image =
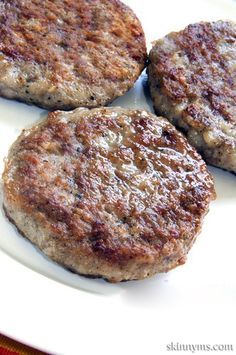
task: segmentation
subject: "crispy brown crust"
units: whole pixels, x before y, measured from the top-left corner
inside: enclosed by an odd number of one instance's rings
[[[3,210],[6,216],[11,223],[14,224],[14,225],[19,233],[25,238],[27,239],[27,237],[22,230],[20,230],[18,226],[14,220],[13,219],[8,212],[4,204],[3,206]],[[79,275],[84,276],[91,279],[99,278],[103,278],[102,277],[101,275],[91,275],[81,274]],[[73,273],[76,273],[73,269],[68,267],[65,265],[64,265],[66,269]],[[105,280],[109,282],[109,280],[107,279]],[[124,281],[126,281],[125,279]]]
[[[33,0],[17,1],[3,0],[0,5],[0,34],[1,40],[0,49],[1,53],[0,62],[0,87],[2,95],[36,103],[47,108],[73,108],[82,105],[91,107],[107,103],[123,93],[130,88],[138,77],[144,66],[146,58],[146,50],[144,34],[140,23],[132,11],[125,5],[117,0],[69,0],[45,1]],[[14,76],[17,82],[14,86],[10,79],[6,80],[6,69],[10,71],[8,76]],[[36,94],[37,84],[42,86]],[[98,86],[101,90],[99,94]]]
[[[176,125],[185,130],[190,141],[201,153],[209,163],[231,170],[236,171],[236,73],[235,69],[236,55],[236,23],[219,21],[210,23],[204,22],[190,25],[180,32],[173,32],[155,43],[150,53],[149,78],[151,92],[156,110],[165,115]]]
[[[45,251],[45,247],[41,242],[46,233],[58,246],[59,256],[54,252],[52,258],[81,273],[80,267],[68,261],[79,256],[80,264],[87,260],[87,273],[83,268],[82,273],[97,274],[113,281],[134,278],[142,278],[155,272],[166,271],[184,262],[185,257],[201,227],[202,220],[208,209],[209,203],[215,196],[212,178],[208,172],[205,163],[179,132],[163,118],[159,118],[147,112],[117,108],[103,108],[94,110],[78,109],[69,113],[57,112],[51,113],[46,121],[30,130],[24,131],[10,151],[3,176],[4,184],[4,203],[9,214],[21,231]],[[36,242],[27,230],[27,218],[34,221],[35,225],[44,227]],[[119,276],[111,275],[111,268],[119,271]],[[24,218],[18,219],[18,211],[24,214]]]

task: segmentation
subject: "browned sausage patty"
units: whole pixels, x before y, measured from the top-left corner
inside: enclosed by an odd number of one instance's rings
[[[0,6],[0,95],[38,105],[50,109],[69,109],[81,106],[94,107],[106,104],[127,91],[132,86],[144,67],[146,58],[146,48],[144,34],[139,21],[133,12],[125,5],[118,0],[44,0],[2,0]]]
[[[174,124],[184,130],[190,143],[198,149],[207,162],[216,166],[236,172],[236,23],[219,21],[211,23],[199,23],[190,25],[178,33],[171,33],[162,39],[156,42],[150,53],[149,78],[151,93],[156,111],[166,116]]]
[[[67,113],[60,111],[49,114],[48,119],[41,124],[23,132],[11,149],[6,164],[3,176],[4,184],[4,204],[8,215],[22,233],[40,248],[50,258],[81,274],[101,276],[113,282],[132,279],[141,279],[158,272],[165,272],[183,263],[188,252],[201,228],[202,220],[208,209],[209,203],[215,196],[212,178],[203,160],[182,135],[165,119],[144,111],[115,108],[103,108],[90,110],[81,108]]]

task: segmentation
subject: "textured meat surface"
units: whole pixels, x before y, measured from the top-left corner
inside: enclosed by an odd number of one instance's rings
[[[146,58],[146,48],[144,34],[140,23],[133,12],[125,5],[117,0],[58,0],[54,1],[26,0],[2,0],[0,4],[0,94],[5,97],[17,99],[42,106],[49,109],[71,109],[79,106],[94,107],[105,104],[124,93],[132,86],[144,67]]]
[[[171,33],[155,43],[150,53],[149,80],[151,93],[156,111],[166,116],[173,123],[185,131],[190,143],[196,147],[208,163],[236,172],[236,23],[219,21],[211,23],[199,23],[190,25],[178,33]]]
[[[158,272],[165,272],[185,262],[185,257],[201,228],[202,220],[208,209],[210,201],[215,197],[213,181],[203,160],[182,135],[165,119],[144,111],[115,108],[103,108],[90,110],[81,108],[67,113],[59,111],[49,114],[48,119],[41,124],[23,132],[10,150],[3,175],[4,185],[4,205],[10,219],[14,221],[19,230],[51,258],[81,274],[101,276],[113,282],[132,279],[141,279]]]

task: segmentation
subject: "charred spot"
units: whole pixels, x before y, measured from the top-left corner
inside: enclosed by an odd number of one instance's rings
[[[175,132],[172,132],[167,130],[163,130],[162,135],[165,141],[165,143],[169,145],[170,144],[174,145],[175,143],[176,145],[176,136]]]
[[[170,137],[170,132],[169,132],[165,130],[163,130],[162,134],[164,138],[165,138],[169,139]],[[143,158],[142,160],[144,160]]]
[[[112,247],[108,245],[107,244],[104,240],[97,237],[95,240],[94,238],[91,247],[92,245],[92,250],[101,257],[109,261],[117,259],[117,255]]]
[[[236,40],[236,39],[231,37],[232,38],[227,38],[226,41],[228,44],[234,44]]]
[[[92,229],[91,238],[90,236],[91,247],[94,253],[95,253],[100,257],[108,261],[120,261],[119,258],[119,254],[117,248],[117,247],[114,243],[114,239],[109,230],[106,226],[105,223],[97,221],[93,224]]]
[[[142,118],[139,120],[139,125],[140,125],[145,128],[147,127],[148,123],[146,119]]]
[[[58,205],[60,204],[55,204],[49,200],[50,201],[47,201],[46,205],[40,206],[41,211],[45,213],[51,218],[56,221],[67,223],[69,223],[71,215],[69,211],[63,206]]]
[[[95,241],[99,239],[102,239],[105,235],[106,228],[105,227],[105,223],[96,221],[92,226],[92,234],[90,238],[93,241]]]
[[[77,192],[76,197],[78,200],[82,200],[83,196],[83,194],[82,193],[78,193]]]
[[[27,200],[29,205],[41,212],[45,215],[51,220],[57,222],[62,222],[66,224],[70,222],[71,217],[71,213],[69,209],[65,206],[62,205],[54,196],[48,197],[48,198],[43,195],[41,195],[39,190],[34,189],[36,190],[26,188],[22,193]]]
[[[117,177],[117,173],[120,174],[117,172],[115,172],[115,174],[114,178],[116,181],[118,185],[122,185],[123,184],[123,180],[118,176]]]
[[[211,99],[211,98],[213,95],[218,96],[219,96],[219,91],[212,87],[208,88],[207,90],[203,90],[202,92],[202,96],[207,99]]]
[[[175,68],[171,68],[169,72],[169,76],[171,80],[175,81],[179,81],[180,80],[180,76],[183,75],[183,68],[178,68],[179,67]]]
[[[68,43],[64,42],[61,42],[60,45],[63,49],[67,50],[69,47]]]
[[[122,219],[122,223],[127,223],[128,221],[128,217],[126,216],[125,215]]]

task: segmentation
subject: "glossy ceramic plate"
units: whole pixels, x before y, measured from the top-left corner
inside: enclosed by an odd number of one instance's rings
[[[211,205],[210,211],[205,220],[202,232],[189,254],[188,262],[170,273],[159,275],[147,280],[114,284],[109,284],[102,280],[93,280],[78,276],[62,268],[45,257],[29,242],[20,235],[0,210],[0,332],[31,345],[55,354],[135,354],[164,354],[171,343],[204,344],[234,344],[236,283],[235,279],[236,261],[235,252],[236,248],[235,227],[234,223],[236,202],[236,176],[215,168],[210,168],[215,178],[217,198]],[[152,41],[172,31],[181,29],[188,24],[202,20],[236,19],[236,2],[229,0],[144,0],[126,0],[125,2],[133,8],[141,20],[146,34],[149,50]],[[43,119],[46,112],[34,106],[30,106],[0,98],[0,172],[3,168],[3,159],[7,154],[9,147],[23,129]],[[147,93],[147,78],[144,72],[133,89],[123,97],[116,100],[113,105],[135,108],[153,109]]]

